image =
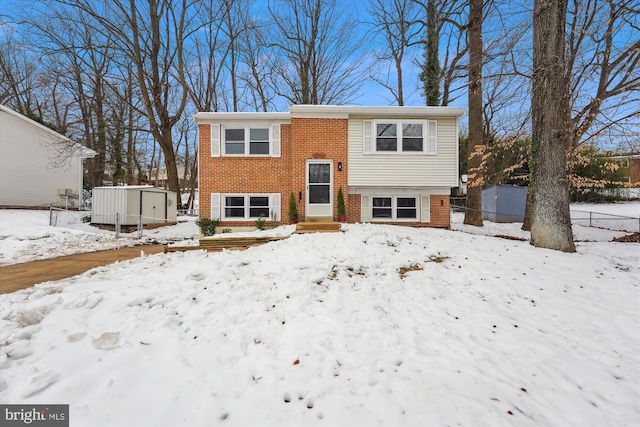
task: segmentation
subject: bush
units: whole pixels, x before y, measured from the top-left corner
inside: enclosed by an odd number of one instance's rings
[[[218,219],[212,219],[205,217],[196,220],[196,224],[200,229],[202,235],[206,237],[208,236],[212,236],[216,234],[217,227],[221,225],[221,221]]]
[[[261,216],[254,222],[255,226],[258,230],[264,230],[266,226],[266,222],[265,217]]]
[[[337,198],[337,211],[338,217],[345,217],[346,215],[346,211],[344,198],[342,188],[341,186],[338,191]]]
[[[297,222],[298,220],[298,216],[297,207],[296,205],[294,193],[292,192],[289,199],[288,210],[289,220]]]

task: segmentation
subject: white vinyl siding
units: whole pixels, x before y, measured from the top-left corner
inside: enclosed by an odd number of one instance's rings
[[[220,218],[227,221],[248,221],[255,220],[261,217],[268,221],[272,220],[272,214],[276,221],[280,221],[281,215],[281,195],[278,193],[264,193],[260,194],[222,194],[220,197],[220,208],[222,215]]]
[[[77,207],[79,203],[78,196],[81,192],[83,169],[80,149],[69,148],[70,143],[66,138],[35,122],[7,108],[0,110],[0,206],[13,206],[30,207],[51,205]]]
[[[379,187],[430,187],[449,188],[458,186],[458,162],[457,121],[455,117],[427,121],[429,125],[433,122],[434,126],[428,126],[425,144],[428,150],[434,150],[432,137],[437,139],[437,155],[428,155],[424,153],[386,153],[365,154],[364,124],[369,120],[355,119],[349,119],[348,138],[349,142],[348,151],[349,160],[348,181],[348,186]]]

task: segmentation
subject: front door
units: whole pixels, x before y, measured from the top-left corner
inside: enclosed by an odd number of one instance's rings
[[[306,217],[333,217],[332,203],[333,185],[333,169],[331,160],[308,160],[306,166]]]

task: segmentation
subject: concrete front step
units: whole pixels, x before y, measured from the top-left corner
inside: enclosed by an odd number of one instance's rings
[[[302,222],[297,224],[295,233],[300,234],[306,233],[327,232],[341,232],[341,223],[337,222]]]

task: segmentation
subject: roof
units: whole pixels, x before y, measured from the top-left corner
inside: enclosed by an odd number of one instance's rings
[[[54,138],[67,143],[72,144],[74,154],[78,154],[78,157],[87,158],[91,158],[97,155],[97,152],[85,146],[73,141],[67,137],[32,119],[24,115],[19,113],[0,103],[0,111],[6,113],[22,120],[29,124],[38,128],[50,134]]]
[[[426,117],[460,117],[466,113],[466,109],[450,107],[430,106],[353,106],[331,105],[294,105],[289,107],[289,112],[199,112],[193,116],[196,123],[213,121],[249,120],[288,121],[292,118],[305,117],[347,119],[351,117],[367,117],[371,118],[380,117],[388,118],[393,117],[421,118]]]
[[[466,113],[465,109],[451,107],[429,106],[351,106],[329,105],[294,105],[289,108],[292,117],[324,117],[347,118],[354,116],[379,117],[460,117]]]

